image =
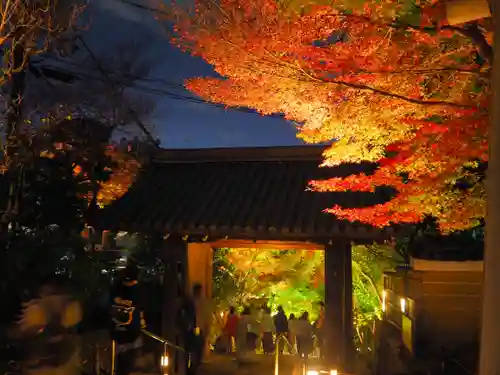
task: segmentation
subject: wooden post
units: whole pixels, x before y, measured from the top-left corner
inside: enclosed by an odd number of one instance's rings
[[[324,319],[325,351],[324,356],[329,365],[336,366],[340,366],[343,361],[344,355],[344,349],[342,333],[343,318],[342,314],[344,280],[342,266],[342,251],[338,251],[337,247],[330,244],[325,247],[325,315]]]
[[[345,345],[345,370],[350,373],[354,373],[356,360],[355,355],[353,317],[353,295],[352,272],[352,251],[351,244],[347,243],[344,252],[345,255],[344,260],[344,294],[343,317],[343,325]]]
[[[187,290],[187,243],[178,236],[170,236],[164,241],[163,254],[163,259],[165,268],[163,278],[163,297],[162,320],[162,336],[166,339],[178,346],[184,347],[183,339],[176,325],[178,313]],[[169,349],[168,355],[171,360],[170,374],[185,375],[185,354],[176,350]]]
[[[195,283],[202,285],[205,298],[209,301],[209,308],[213,307],[210,302],[212,298],[212,278],[213,256],[213,250],[211,244],[197,242],[188,244],[188,281],[190,291]],[[205,344],[204,353],[205,358],[209,357],[211,353],[207,336]],[[210,330],[205,334],[209,335]]]
[[[342,371],[349,370],[352,366],[353,355],[352,332],[352,276],[350,242],[345,241],[335,241],[325,246],[325,321],[324,323],[326,347],[325,359],[328,365]]]
[[[198,283],[202,285],[204,294],[207,299],[210,300],[212,296],[212,275],[213,253],[211,245],[208,243],[188,243],[188,272],[189,288],[191,289],[194,284]]]
[[[484,257],[483,305],[482,310],[479,375],[500,375],[500,356],[497,351],[500,346],[500,320],[499,316],[500,310],[500,253],[497,248],[500,243],[500,122],[500,60],[498,56],[500,52],[500,7],[497,1],[492,0],[494,31],[494,43],[493,47],[495,58],[493,62],[493,69],[491,86],[493,91],[493,96],[490,105],[491,120],[489,134],[489,158],[486,183],[487,197],[486,231]]]

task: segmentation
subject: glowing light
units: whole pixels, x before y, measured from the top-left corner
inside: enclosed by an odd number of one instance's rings
[[[404,314],[406,311],[406,300],[405,298],[401,298],[400,301],[401,310]]]
[[[161,367],[168,367],[169,365],[169,357],[167,356],[162,356],[161,359]]]
[[[387,292],[388,291],[384,290],[382,292],[382,311],[385,312],[386,312],[387,306]]]
[[[306,373],[306,375],[319,375],[319,372],[315,370],[308,370]]]
[[[336,370],[330,370],[330,375],[338,375],[338,371]]]
[[[220,315],[221,318],[225,317],[224,316],[224,312],[221,312]]]

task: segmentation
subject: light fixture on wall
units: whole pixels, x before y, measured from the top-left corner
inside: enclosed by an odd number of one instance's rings
[[[382,292],[382,307],[381,307],[383,312],[386,312],[387,308],[387,292],[388,291],[384,290]]]
[[[167,355],[163,355],[162,357],[161,355],[161,367],[163,368],[167,368],[169,365],[169,357]]]
[[[406,308],[407,308],[406,304],[406,300],[405,298],[401,298],[400,301],[401,311],[402,313],[406,313]]]

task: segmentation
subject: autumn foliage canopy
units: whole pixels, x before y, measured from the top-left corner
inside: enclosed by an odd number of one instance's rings
[[[189,90],[210,101],[253,108],[263,114],[282,113],[297,124],[300,138],[312,143],[336,140],[325,153],[324,167],[333,167],[341,163],[368,161],[380,163],[373,175],[360,175],[310,182],[317,191],[374,191],[380,186],[393,186],[400,193],[389,202],[373,207],[349,209],[338,206],[327,209],[340,218],[381,226],[420,221],[426,214],[437,217],[443,230],[463,229],[473,225],[484,216],[484,186],[475,171],[487,158],[489,75],[488,60],[461,28],[438,24],[411,3],[387,1],[364,5],[358,9],[347,8],[340,0],[333,0],[327,5],[284,4],[273,0],[197,0],[193,9],[178,5],[172,10],[175,34],[173,43],[208,61],[221,78],[206,77],[190,79],[186,84]],[[480,30],[479,37],[486,42],[490,36]]]

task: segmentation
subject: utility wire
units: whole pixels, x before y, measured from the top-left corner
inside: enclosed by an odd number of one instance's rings
[[[246,107],[231,107],[217,103],[212,102],[201,99],[190,97],[169,92],[165,90],[161,90],[148,88],[150,90],[154,90],[156,95],[163,95],[168,96],[174,99],[192,101],[190,102],[201,104],[206,104],[226,110],[233,110],[244,113],[247,113],[260,116],[261,114],[256,111]],[[158,8],[154,8],[146,5],[140,4],[130,0],[116,0],[133,7],[150,12],[166,15],[171,15],[163,9]],[[169,82],[161,78],[147,78],[135,76],[127,74],[120,74],[127,78],[146,81],[150,80],[154,82],[161,82],[166,86],[173,86],[174,88],[185,89],[184,85]],[[104,75],[109,77],[114,72],[105,71],[102,66],[98,68]],[[60,59],[49,57],[50,58],[62,62],[69,63],[72,65],[78,66],[78,64]],[[268,117],[282,117],[282,115],[268,115]],[[86,49],[91,53],[91,52],[86,45]],[[82,43],[85,43],[81,37]],[[93,59],[96,60],[94,55]]]
[[[136,75],[128,73],[118,72],[113,72],[112,70],[106,69],[101,65],[101,66],[106,72],[109,76],[115,76],[127,78],[133,80],[149,81],[154,83],[159,82],[166,86],[170,86],[174,89],[179,89],[186,90],[184,86],[180,83],[176,83],[160,77],[147,77],[140,75]],[[56,56],[48,55],[36,61],[43,64],[44,60],[49,60],[78,68],[81,68],[89,70],[95,70],[87,65],[81,63],[60,58]],[[51,66],[54,67],[61,68],[58,66]],[[211,104],[211,102],[207,102],[207,104]]]
[[[119,1],[130,6],[143,10],[154,13],[158,13],[166,15],[170,15],[164,10],[159,8],[155,8],[151,7],[128,0],[117,0]]]
[[[119,83],[112,80],[109,76],[106,70],[104,70],[100,62],[96,56],[81,36],[78,37],[78,38],[89,54],[94,62],[95,62],[98,68],[104,77],[110,84]],[[128,113],[132,116],[133,120],[143,132],[151,143],[159,147],[158,143],[156,141],[149,130],[147,128],[142,122],[136,112],[132,109],[128,107]]]
[[[148,87],[148,86],[135,83],[131,84],[121,82],[117,79],[112,80],[117,83],[121,83],[126,86],[147,93],[158,96],[165,96],[172,99],[185,101],[197,104],[209,105],[213,107],[228,111],[235,111],[243,113],[257,115],[261,116],[261,114],[254,110],[244,107],[229,107],[225,105],[204,100],[204,99],[194,97],[170,91],[165,88]],[[135,75],[118,73],[103,69],[101,64],[101,69],[105,71],[108,76],[122,76],[126,78],[153,83],[158,83],[173,89],[186,90],[182,84],[171,82],[163,78],[143,77]],[[57,66],[52,66],[55,68],[64,73],[82,77],[93,80],[102,81],[102,79],[91,74],[73,71]],[[50,57],[50,59],[69,65],[80,68],[84,68],[88,70],[92,70],[87,66],[78,63]],[[270,115],[267,117],[283,117],[280,115]]]

